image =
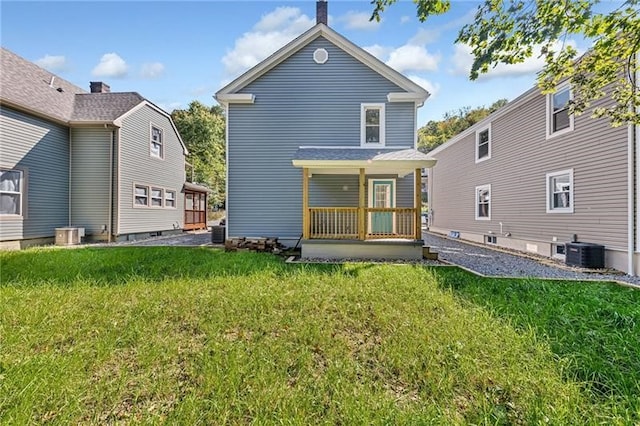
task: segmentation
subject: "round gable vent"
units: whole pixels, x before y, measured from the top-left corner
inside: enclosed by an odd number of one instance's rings
[[[314,51],[313,56],[314,61],[319,64],[323,64],[327,62],[329,56],[327,51],[323,48],[319,48]]]

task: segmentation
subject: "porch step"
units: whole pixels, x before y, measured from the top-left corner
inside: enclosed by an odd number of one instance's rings
[[[438,260],[438,253],[436,252],[431,252],[430,250],[430,246],[423,246],[423,258],[429,260]]]

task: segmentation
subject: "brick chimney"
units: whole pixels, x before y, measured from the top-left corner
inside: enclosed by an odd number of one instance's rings
[[[109,93],[110,91],[110,86],[103,82],[90,82],[90,89],[91,93]]]
[[[319,24],[321,23],[325,25],[328,25],[328,5],[326,0],[318,0],[316,4],[316,23]]]

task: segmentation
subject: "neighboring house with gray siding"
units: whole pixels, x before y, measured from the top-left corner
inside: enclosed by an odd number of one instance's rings
[[[567,103],[573,94],[569,85],[560,85],[554,94],[544,95],[536,88],[530,90],[483,120],[429,153],[438,163],[429,170],[429,204],[431,211],[430,231],[446,234],[453,233],[463,239],[563,259],[566,251],[565,243],[576,240],[605,246],[605,265],[635,275],[640,272],[638,253],[638,218],[634,217],[640,199],[636,179],[638,172],[638,126],[612,127],[608,119],[593,119],[590,111],[575,117],[568,112]],[[611,106],[610,98],[594,102],[591,108]]]
[[[227,237],[275,236],[291,247],[301,240],[303,257],[422,257],[422,245],[420,223],[420,169],[433,163],[416,149],[416,112],[429,95],[425,90],[326,26],[326,2],[318,2],[318,24],[233,81],[216,93],[216,99],[226,108],[227,128]]]
[[[0,110],[0,247],[11,248],[51,242],[57,228],[70,226],[84,228],[87,239],[110,241],[143,237],[182,230],[184,222],[185,147],[169,115],[136,93],[111,93],[105,83],[93,82],[89,93],[3,48],[1,53]]]

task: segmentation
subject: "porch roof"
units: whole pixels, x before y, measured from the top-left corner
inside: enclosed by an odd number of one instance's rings
[[[212,193],[215,192],[211,189],[207,187],[193,183],[189,182],[184,182],[183,186],[183,190],[188,190],[196,192],[208,193]]]
[[[364,168],[367,174],[396,174],[401,177],[411,173],[418,168],[428,168],[434,166],[437,161],[416,149],[398,148],[336,148],[300,147],[296,152],[292,160],[294,167],[309,168],[311,173],[316,174],[358,174],[360,168]]]

